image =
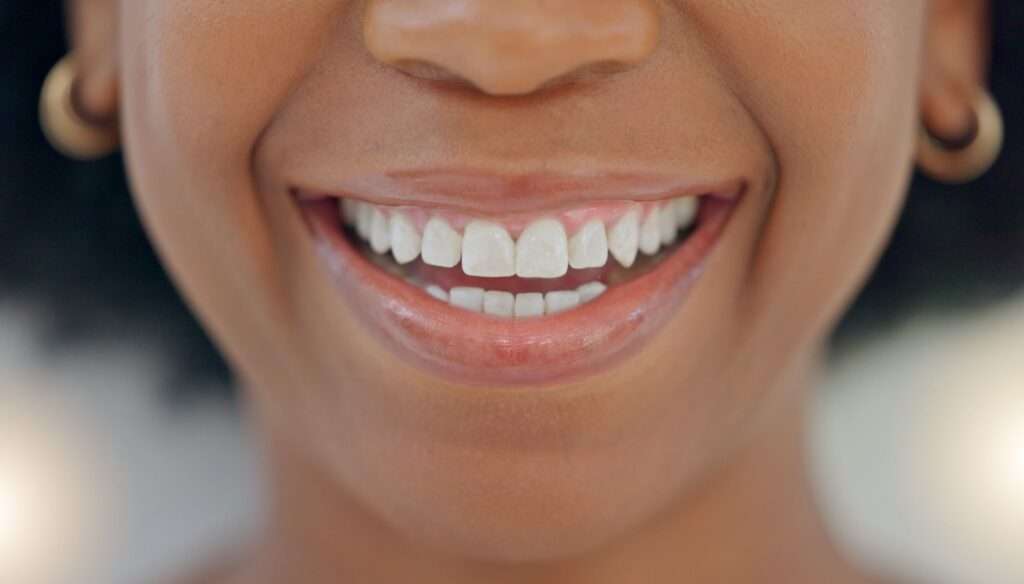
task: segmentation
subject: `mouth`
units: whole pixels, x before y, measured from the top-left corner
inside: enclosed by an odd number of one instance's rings
[[[467,180],[448,174],[428,178],[397,175],[380,181],[361,181],[335,193],[293,188],[293,193],[324,264],[355,314],[374,335],[403,357],[461,384],[539,385],[597,373],[638,350],[673,314],[699,280],[709,256],[743,194],[745,182],[736,181],[712,187],[691,185],[659,190],[651,180],[605,180],[602,189],[589,189],[589,195],[573,196],[585,183],[564,179],[498,181],[504,190],[534,187],[534,195],[517,195],[504,206],[502,197],[463,195],[437,186],[466,186]],[[608,184],[615,184],[622,194],[608,192]]]

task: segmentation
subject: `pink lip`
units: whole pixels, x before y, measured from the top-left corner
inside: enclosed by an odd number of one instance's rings
[[[341,233],[334,201],[297,196],[304,215],[313,232],[318,250],[347,299],[368,329],[393,350],[422,367],[462,384],[513,386],[546,384],[600,372],[635,352],[665,323],[699,280],[708,257],[725,228],[745,189],[743,181],[729,183],[726,190],[702,190],[696,185],[660,192],[653,189],[656,180],[644,185],[631,180],[631,197],[620,188],[616,198],[657,199],[696,193],[706,194],[697,230],[680,247],[649,272],[625,284],[611,287],[603,296],[579,308],[554,316],[523,320],[501,319],[457,309],[432,298],[420,289],[370,264]],[[380,186],[389,181],[376,181],[376,187],[350,192],[362,199],[378,202],[426,203],[423,196],[409,197],[388,187],[392,195],[385,196]],[[417,178],[416,193],[431,192],[434,199],[450,199],[464,207],[468,199],[464,191],[456,201],[456,191],[434,187],[453,184],[442,175],[424,179],[433,184],[427,187]],[[585,186],[568,178],[558,190],[553,180],[540,196],[562,200],[567,193]],[[607,186],[602,190],[587,190],[588,198],[613,198]],[[637,197],[639,190],[650,194]],[[500,202],[503,198],[484,198]]]

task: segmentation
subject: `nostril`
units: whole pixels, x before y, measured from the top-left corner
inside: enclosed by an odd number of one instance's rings
[[[612,74],[643,62],[657,46],[659,23],[657,12],[650,0],[564,0],[557,2],[518,3],[507,0],[462,0],[446,2],[419,0],[371,0],[364,21],[364,42],[376,59],[413,76],[425,79],[467,83],[488,94],[522,94],[579,77],[598,77]]]

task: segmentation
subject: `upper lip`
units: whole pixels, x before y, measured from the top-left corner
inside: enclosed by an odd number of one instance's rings
[[[657,173],[627,172],[594,172],[570,174],[550,172],[537,172],[518,174],[505,174],[473,169],[440,168],[403,170],[345,178],[326,187],[297,185],[293,188],[300,200],[328,197],[351,197],[381,205],[416,205],[485,214],[503,214],[542,211],[600,201],[652,201],[685,196],[716,196],[734,198],[744,189],[747,180],[739,178],[713,180]]]

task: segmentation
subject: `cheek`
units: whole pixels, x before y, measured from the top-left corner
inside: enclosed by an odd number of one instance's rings
[[[261,199],[254,183],[252,157],[254,145],[298,77],[303,74],[332,25],[345,20],[326,13],[328,9],[336,11],[339,3],[308,0],[300,11],[291,3],[261,0],[232,0],[214,3],[195,0],[146,0],[122,3],[123,110],[128,168],[141,214],[167,266],[215,336],[239,341],[240,346],[227,346],[228,353],[245,354],[267,350],[246,339],[282,338],[282,331],[272,331],[284,318],[274,240],[267,220],[266,201]]]
[[[737,91],[749,97],[745,101],[771,141],[777,157],[779,183],[759,241],[746,296],[748,313],[761,321],[759,330],[777,346],[780,336],[821,336],[853,295],[878,254],[900,209],[911,167],[916,106],[917,79],[925,9],[921,1],[878,3],[854,1],[811,2],[804,0],[753,1],[746,17],[730,20],[728,30],[719,31]]]

